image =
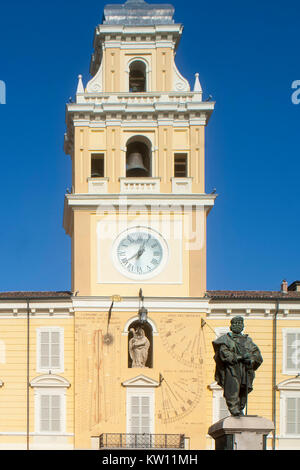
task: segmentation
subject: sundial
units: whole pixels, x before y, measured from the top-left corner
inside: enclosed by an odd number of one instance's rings
[[[202,399],[204,386],[203,383],[203,362],[205,352],[203,330],[201,327],[201,317],[197,314],[190,314],[170,314],[162,318],[159,327],[159,335],[166,352],[166,364],[171,364],[167,357],[167,353],[176,361],[172,369],[162,371],[161,380],[161,395],[162,405],[159,410],[158,417],[165,423],[172,423],[181,420],[192,412]]]
[[[161,399],[162,401],[158,411],[158,418],[162,420],[165,423],[172,423],[181,420],[190,414],[199,403],[201,401],[203,388],[202,377],[194,371],[173,371],[164,373],[161,384]]]
[[[192,314],[190,315],[170,315],[161,320],[160,331],[160,337],[165,348],[172,357],[190,368],[202,370],[204,351],[204,343],[203,330],[201,327],[201,318]],[[195,329],[195,316],[198,324]]]

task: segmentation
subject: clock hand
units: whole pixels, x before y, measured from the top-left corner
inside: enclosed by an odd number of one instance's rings
[[[134,258],[138,256],[140,249],[138,252],[129,258],[128,257],[128,261],[129,261]]]
[[[139,259],[141,255],[145,252],[145,249],[146,239],[143,243],[142,248],[141,246],[137,254],[137,259]]]
[[[145,251],[145,248],[141,249],[140,249],[138,253],[136,258],[139,259]]]
[[[143,246],[139,248],[139,249],[136,254],[135,254],[129,258],[128,257],[128,261],[129,261],[134,258],[138,258],[137,259],[144,253],[145,249],[145,245],[146,241],[144,241],[143,244]]]

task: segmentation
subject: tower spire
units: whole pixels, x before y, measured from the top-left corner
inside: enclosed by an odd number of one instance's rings
[[[174,7],[170,4],[150,4],[143,0],[127,0],[121,4],[109,4],[105,6],[104,13],[103,24],[107,24],[131,25],[152,25],[163,24],[165,25],[174,23],[173,17],[174,13]]]

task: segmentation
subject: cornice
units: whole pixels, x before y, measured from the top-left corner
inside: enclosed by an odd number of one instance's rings
[[[158,102],[159,98],[157,94],[145,94],[142,98],[145,102],[138,102],[139,96],[133,96],[129,94],[118,95],[90,94],[86,93],[81,95],[77,95],[78,101],[85,101],[81,103],[71,103],[67,104],[66,116],[67,130],[65,137],[64,149],[67,154],[72,154],[73,148],[73,131],[75,127],[105,128],[110,127],[133,128],[149,128],[165,126],[178,127],[203,126],[207,125],[215,106],[215,102],[200,102],[199,93],[175,93],[169,94],[169,97],[173,97],[179,101],[175,103]],[[122,96],[128,102],[116,102],[119,97],[122,101]],[[151,103],[145,103],[149,97],[156,102]]]
[[[101,196],[93,194],[69,194],[65,195],[65,202],[68,207],[88,207],[115,206],[113,205],[124,207],[135,205],[138,206],[151,206],[155,207],[168,206],[172,211],[174,207],[187,206],[189,207],[194,206],[211,207],[214,205],[217,194],[194,194],[196,193],[186,194],[160,193],[156,194],[121,194],[119,193],[115,194],[109,193],[107,194],[102,194]]]
[[[275,302],[256,300],[240,302],[229,301],[225,302],[220,302],[216,305],[209,297],[147,297],[145,303],[150,312],[173,312],[175,313],[186,312],[198,314],[205,314],[208,322],[214,320],[222,320],[227,322],[233,317],[237,315],[241,315],[249,319],[263,319],[272,321],[274,319],[275,307]],[[60,301],[56,300],[52,301],[48,299],[38,299],[30,302],[29,313],[31,318],[67,318],[72,319],[76,313],[82,311],[91,312],[95,311],[106,312],[111,304],[111,297],[107,296],[80,296],[79,292],[78,295],[73,295],[68,301],[64,300]],[[23,319],[28,315],[27,304],[24,299],[16,300],[6,299],[0,302],[0,319],[8,318]],[[300,320],[300,298],[298,302],[296,300],[281,302],[278,314],[278,319],[282,319],[287,321]],[[122,297],[114,307],[120,312],[137,312],[139,304],[138,296],[134,297]]]
[[[94,49],[103,47],[104,49],[110,43],[114,43],[116,47],[122,47],[123,43],[126,48],[131,43],[129,42],[143,43],[145,48],[162,43],[167,44],[171,47],[177,49],[183,30],[183,24],[153,25],[138,25],[134,26],[124,25],[100,25],[96,26],[94,38]]]
[[[277,318],[288,320],[299,319],[300,317],[300,297],[298,300],[294,299],[281,300],[278,307],[276,300],[254,298],[250,299],[239,300],[230,299],[217,302],[209,298],[209,308],[206,316],[211,319],[220,319],[227,318],[229,319],[237,315],[241,315],[247,318],[256,318],[273,320],[275,312],[277,312]]]
[[[140,124],[143,123],[147,125],[156,121],[158,125],[171,125],[177,123],[181,123],[193,124],[196,122],[201,125],[207,124],[215,106],[215,102],[211,101],[201,102],[201,94],[197,93],[189,92],[180,93],[176,92],[164,93],[166,94],[152,93],[145,93],[137,95],[130,93],[100,93],[96,94],[88,93],[78,93],[76,96],[77,103],[68,103],[66,107],[67,118],[72,120],[75,125],[89,125],[91,121],[101,122],[108,121],[116,121],[116,125],[126,125],[133,122]]]
[[[5,293],[1,293],[0,300],[0,318],[9,317],[22,318],[27,317],[28,313],[32,317],[37,317],[41,318],[48,317],[65,318],[73,316],[72,293],[68,291],[62,293],[66,295],[66,297],[59,297],[55,291],[43,292],[23,292],[19,292]]]
[[[150,128],[164,126],[180,127],[201,126],[206,126],[208,121],[207,116],[197,117],[192,117],[189,119],[163,118],[155,117],[150,120],[146,119],[141,115],[137,116],[137,119],[131,119],[127,114],[127,118],[123,119],[118,116],[109,115],[105,116],[101,116],[100,119],[93,120],[92,116],[87,117],[86,119],[78,118],[73,120],[74,127],[104,128],[111,127],[109,126],[127,128],[125,127],[144,128]],[[69,154],[69,152],[73,147],[67,148]]]
[[[145,300],[145,304],[150,312],[176,312],[205,313],[209,307],[207,299],[203,298],[173,297],[175,298],[152,297],[148,297]],[[98,311],[107,312],[107,311],[111,304],[111,297],[83,296],[78,295],[73,297],[73,305],[74,311]],[[139,307],[138,297],[124,297],[113,307],[120,312],[137,312]]]
[[[210,211],[214,205],[217,194],[184,194],[168,193],[164,194],[160,193],[156,194],[132,194],[128,193],[124,194],[120,193],[114,194],[110,193],[98,195],[93,193],[89,194],[65,194],[63,224],[66,234],[72,235],[72,218],[73,210],[105,211],[109,210],[113,207],[125,211],[133,207],[139,208],[144,207],[152,211],[160,211],[163,209],[166,211],[172,211],[179,210],[190,211],[194,209],[199,210]]]
[[[173,24],[141,25],[133,25],[111,24],[101,24],[96,27],[95,32],[96,35],[107,34],[138,34],[145,35],[149,34],[176,33],[181,34],[183,31],[183,25],[179,23],[171,23]]]

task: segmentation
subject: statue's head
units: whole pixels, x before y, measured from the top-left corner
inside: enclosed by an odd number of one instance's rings
[[[142,327],[139,326],[136,331],[137,336],[141,336],[140,337],[145,335],[145,333]]]
[[[237,316],[231,320],[230,330],[234,333],[238,334],[242,332],[244,328],[244,321],[243,317]]]

